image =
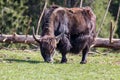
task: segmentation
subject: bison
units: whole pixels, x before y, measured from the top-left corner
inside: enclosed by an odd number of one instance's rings
[[[94,44],[95,39],[96,35],[96,17],[94,13],[93,12],[90,7],[76,8],[66,8],[58,6],[51,6],[51,7],[45,10],[44,15],[42,19],[42,28],[41,26],[42,31],[41,35],[39,39],[35,36],[34,32],[33,31],[33,36],[35,40],[39,43],[41,52],[41,54],[45,62],[53,62],[53,57],[55,49],[56,49],[60,52],[62,56],[61,63],[66,63],[67,61],[66,54],[69,53],[77,54],[81,52],[82,52],[82,58],[80,63],[83,64],[85,64],[87,62],[86,57],[90,48],[92,44]]]

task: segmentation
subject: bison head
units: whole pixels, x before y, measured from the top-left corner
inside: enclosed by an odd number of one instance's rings
[[[47,36],[43,36],[39,38],[38,39],[35,35],[34,30],[33,31],[33,38],[36,39],[34,40],[38,42],[40,46],[41,54],[45,62],[53,62],[53,56],[55,52],[55,50],[57,46],[57,44],[61,38],[63,34],[61,34],[55,37],[56,36],[49,36],[45,35]]]

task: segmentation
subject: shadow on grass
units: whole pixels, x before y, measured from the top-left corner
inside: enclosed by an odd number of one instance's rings
[[[20,63],[28,63],[35,64],[42,63],[46,63],[48,62],[41,61],[29,60],[31,59],[27,60],[14,59],[4,59],[7,63],[11,63],[15,62]],[[58,61],[54,61],[53,64],[62,64],[64,63],[59,63],[61,62],[57,60]],[[69,63],[65,63],[64,64],[68,64]],[[47,63],[50,64],[52,63]]]
[[[21,63],[25,62],[33,64],[42,63],[44,63],[44,61],[40,61],[30,60],[26,60],[14,59],[3,59],[9,63],[16,62]]]

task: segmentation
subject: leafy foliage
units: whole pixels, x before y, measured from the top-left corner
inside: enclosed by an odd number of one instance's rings
[[[1,0],[0,3],[1,7],[0,8],[1,13],[0,20],[0,24],[2,24],[0,27],[2,33],[9,34],[13,33],[11,32],[16,32],[20,34],[20,33],[24,33],[24,31],[22,31],[28,27],[28,22],[29,18],[28,15],[23,14],[25,13],[25,11],[29,8],[23,4],[25,4],[27,0],[23,1],[25,0]]]

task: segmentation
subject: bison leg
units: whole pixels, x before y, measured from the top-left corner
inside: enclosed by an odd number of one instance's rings
[[[87,62],[86,58],[89,50],[89,47],[87,46],[83,49],[82,54],[82,59],[80,63],[81,64],[86,64]]]
[[[62,56],[61,63],[66,63],[67,62],[66,53],[62,53]]]
[[[66,63],[67,61],[66,55],[68,51],[69,52],[71,48],[72,47],[68,37],[66,36],[68,35],[64,35],[64,38],[63,36],[61,41],[60,39],[60,41],[57,47],[58,47],[59,50],[62,55],[61,63]]]

